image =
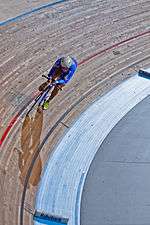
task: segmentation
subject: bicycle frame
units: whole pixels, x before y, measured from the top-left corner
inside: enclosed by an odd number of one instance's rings
[[[44,101],[46,101],[48,94],[52,87],[56,85],[53,84],[49,84],[48,87],[35,98],[35,101],[27,113],[27,116],[29,114],[36,104],[38,104],[39,107],[43,102],[44,104]]]
[[[47,97],[49,92],[54,85],[51,84],[49,85],[48,86],[45,91],[44,91],[40,97],[37,101],[39,106],[43,103],[41,102],[44,102],[45,101]],[[39,99],[39,103],[38,101]]]

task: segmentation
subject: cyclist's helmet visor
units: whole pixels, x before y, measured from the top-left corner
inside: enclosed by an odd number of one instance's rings
[[[70,56],[66,57],[62,57],[61,62],[61,67],[63,71],[68,71],[72,64],[72,60]]]

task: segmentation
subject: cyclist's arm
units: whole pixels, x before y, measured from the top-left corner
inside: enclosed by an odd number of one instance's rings
[[[56,84],[65,84],[69,82],[69,81],[72,77],[75,71],[76,70],[70,70],[67,75],[66,75],[64,79],[60,79],[56,81]]]
[[[51,78],[52,78],[58,68],[59,68],[60,64],[60,59],[58,59],[50,70],[48,74],[49,81]]]

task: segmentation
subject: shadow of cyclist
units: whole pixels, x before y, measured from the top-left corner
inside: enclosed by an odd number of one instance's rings
[[[34,117],[35,118],[30,118],[30,116],[28,114],[25,118],[22,126],[21,137],[21,150],[19,153],[19,163],[18,161],[20,172],[20,179],[22,184],[24,184],[24,181],[27,174],[27,172],[31,164],[31,162],[33,158],[33,156],[37,150],[38,147],[40,143],[40,138],[42,130],[43,120],[43,110],[39,111],[39,109],[37,109],[36,113]],[[35,163],[29,180],[29,184],[35,186],[38,184],[40,178],[42,167],[42,162],[40,156],[41,155],[39,155]]]

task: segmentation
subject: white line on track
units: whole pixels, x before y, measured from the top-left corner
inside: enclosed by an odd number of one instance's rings
[[[1,64],[0,63],[0,67],[2,67],[4,65],[8,62],[15,57],[14,55],[12,56],[5,61]]]

